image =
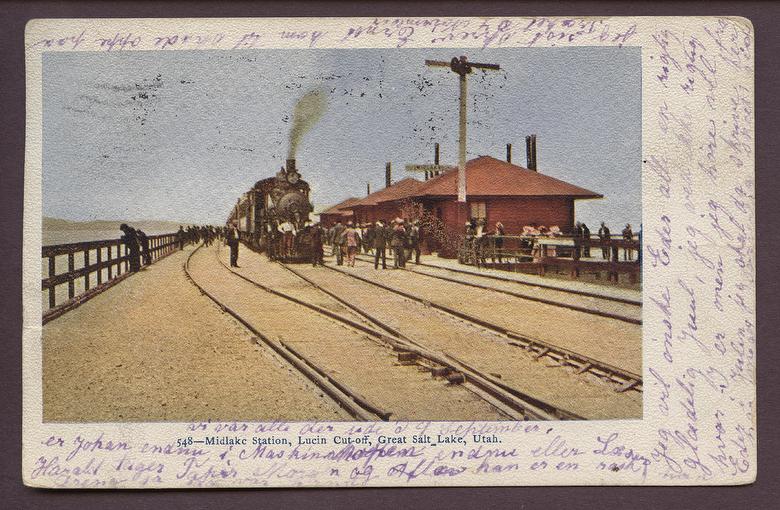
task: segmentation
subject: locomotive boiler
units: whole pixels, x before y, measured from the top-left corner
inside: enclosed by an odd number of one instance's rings
[[[264,252],[272,259],[287,262],[297,262],[308,261],[310,256],[310,242],[306,239],[307,233],[306,224],[313,209],[310,199],[310,187],[297,170],[295,159],[288,159],[285,166],[273,177],[260,180],[249,190],[240,197],[227,220],[238,228],[242,242],[254,250]],[[292,227],[292,238],[281,231]]]

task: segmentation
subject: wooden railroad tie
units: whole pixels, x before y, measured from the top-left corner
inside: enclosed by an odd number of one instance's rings
[[[402,365],[411,365],[416,364],[418,356],[417,353],[406,351],[400,351],[397,356],[399,363]]]
[[[436,366],[431,368],[431,373],[432,377],[446,377],[450,375],[452,371],[452,368],[444,366]]]
[[[463,373],[457,372],[453,372],[446,376],[447,378],[448,383],[453,384],[461,384],[465,382],[465,376]]]

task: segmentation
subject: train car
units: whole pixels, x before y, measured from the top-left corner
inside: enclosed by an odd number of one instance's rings
[[[254,250],[264,252],[273,260],[280,260],[286,262],[302,262],[310,260],[310,243],[307,237],[306,223],[313,208],[310,199],[310,187],[297,171],[295,159],[288,159],[285,166],[273,177],[260,180],[249,190],[239,198],[227,221],[238,228],[242,242]],[[286,227],[292,226],[294,235],[285,234],[281,231]]]

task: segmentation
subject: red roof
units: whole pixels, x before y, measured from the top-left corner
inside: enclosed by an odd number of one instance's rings
[[[604,198],[601,194],[576,186],[541,173],[488,156],[481,156],[466,162],[466,177],[467,195],[476,196],[564,196],[582,199],[591,198]],[[410,196],[420,197],[427,196],[449,196],[457,194],[457,170],[450,170],[423,183]]]
[[[352,204],[347,208],[351,209],[362,206],[374,206],[381,202],[385,202],[397,200],[417,195],[416,191],[426,183],[415,179],[411,177],[407,177],[390,186],[375,192]]]
[[[343,209],[361,200],[359,198],[351,197],[319,213],[320,215],[325,214],[343,214],[347,215],[351,212]]]

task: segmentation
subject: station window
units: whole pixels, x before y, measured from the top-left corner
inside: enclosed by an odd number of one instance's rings
[[[473,202],[470,204],[471,210],[471,218],[480,219],[484,219],[487,217],[486,212],[486,202]]]

